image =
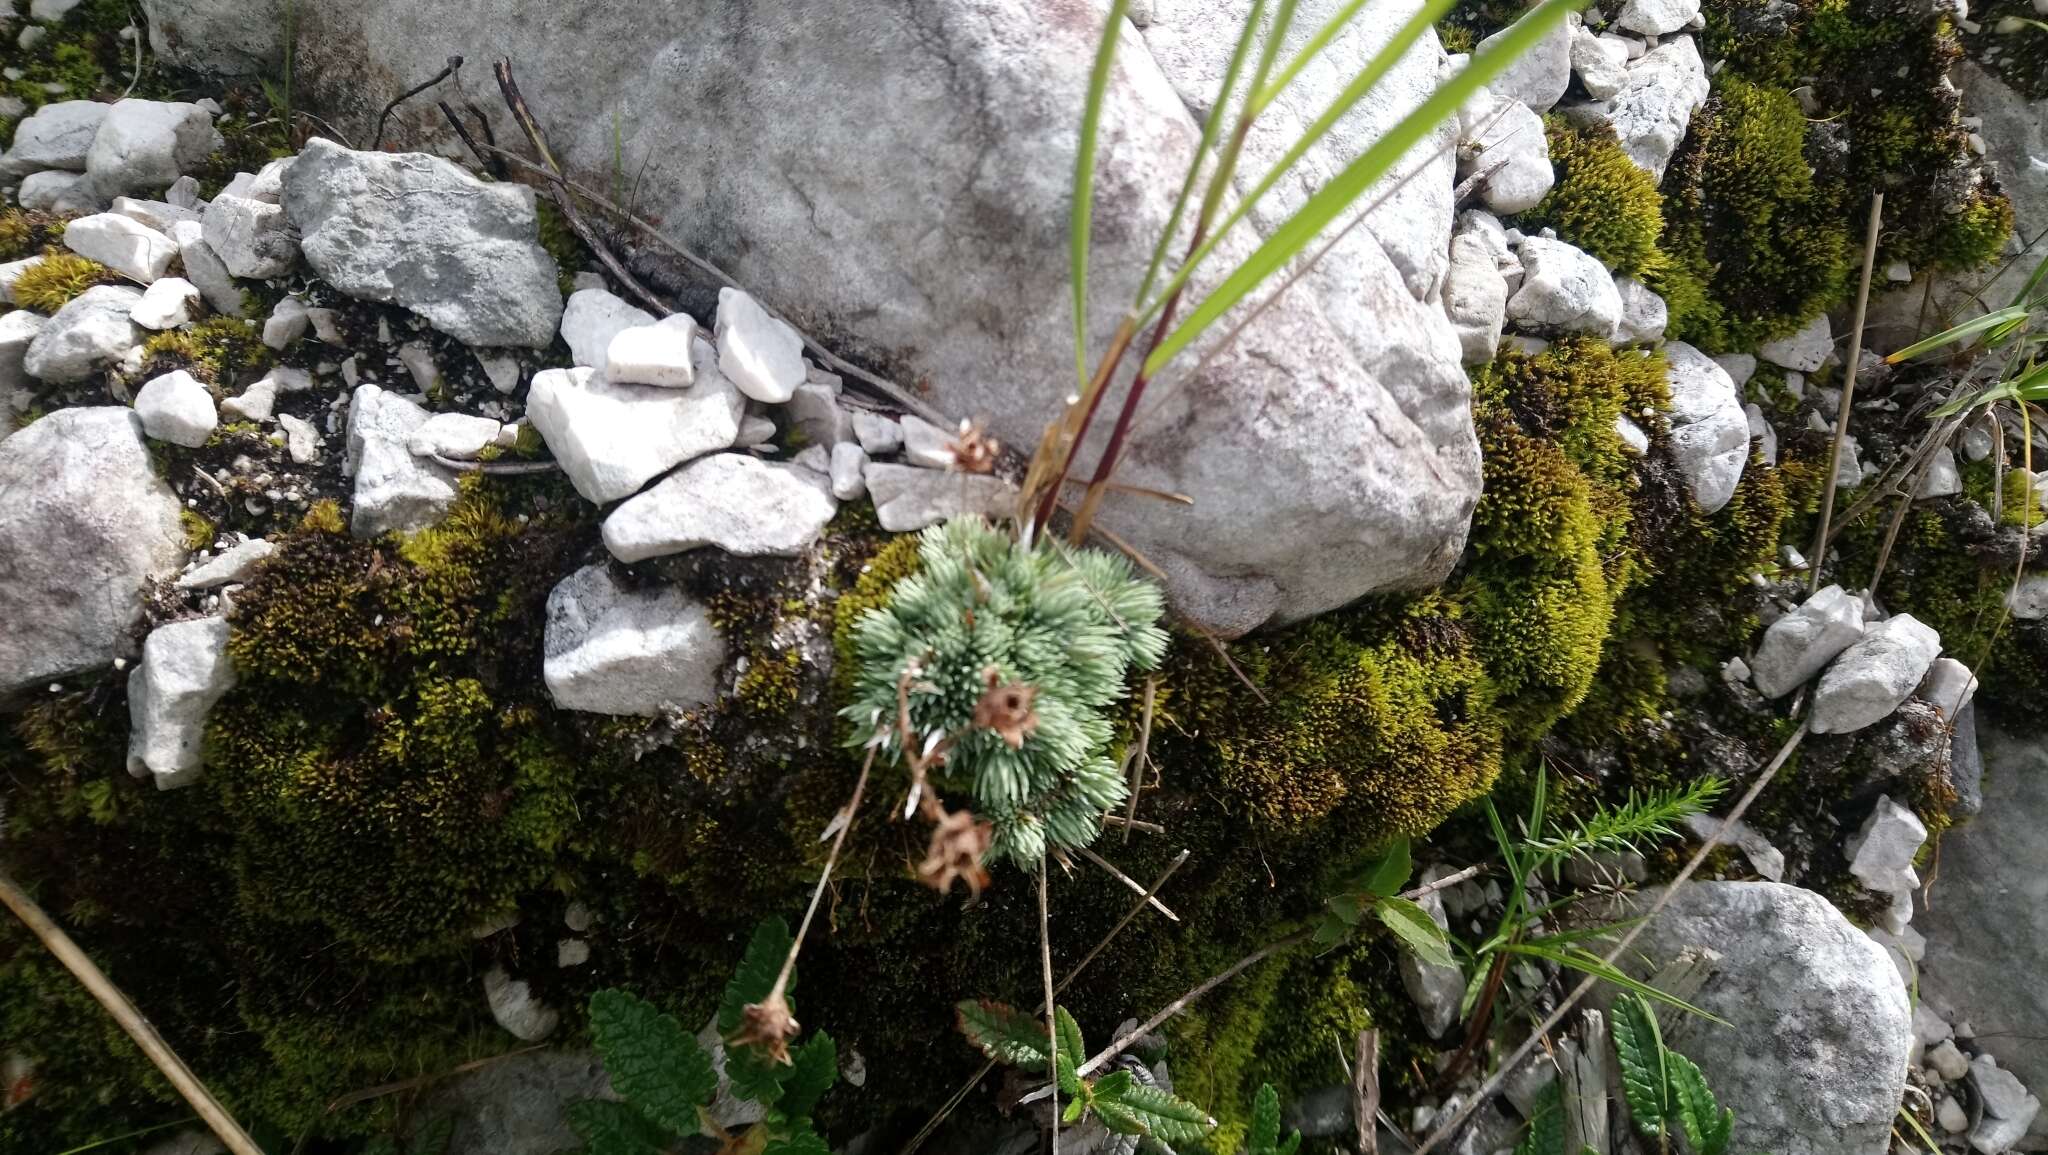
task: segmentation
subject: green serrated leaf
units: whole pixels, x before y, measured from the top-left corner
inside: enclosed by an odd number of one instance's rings
[[[793,1075],[793,1065],[778,1062],[759,1046],[730,1046],[726,1048],[725,1073],[734,1094],[768,1107],[781,1107],[786,1083]]]
[[[1335,914],[1326,912],[1318,921],[1312,939],[1312,945],[1320,950],[1344,941],[1350,936],[1352,928]]]
[[[654,1123],[678,1135],[698,1132],[698,1108],[709,1103],[717,1092],[718,1078],[709,1056],[676,1019],[628,992],[609,988],[592,994],[589,1007],[592,1035],[614,1089]]]
[[[1062,1122],[1069,1124],[1077,1123],[1089,1105],[1088,1100],[1079,1096],[1071,1098],[1067,1101],[1062,1114]]]
[[[1095,1083],[1092,1106],[1109,1129],[1120,1134],[1145,1136],[1169,1144],[1189,1142],[1199,1139],[1214,1127],[1214,1122],[1198,1107],[1160,1088],[1139,1083],[1126,1072],[1119,1071]]]
[[[999,1002],[969,999],[956,1004],[957,1025],[964,1036],[989,1058],[1031,1073],[1045,1070],[1047,1040],[1044,1024],[1031,1016]]]
[[[817,1134],[806,1120],[792,1125],[786,1132],[771,1137],[762,1150],[762,1155],[831,1155],[831,1149],[824,1139]]]
[[[1623,994],[1614,1001],[1611,1031],[1620,1067],[1624,1092],[1634,1124],[1646,1138],[1656,1139],[1666,1135],[1665,1123],[1668,1094],[1668,1084],[1664,1062],[1665,1052],[1654,1014],[1647,1001],[1634,994]]]
[[[754,932],[738,967],[724,990],[718,1014],[718,1026],[721,1037],[730,1038],[741,1028],[744,1007],[761,1002],[769,993],[793,943],[787,924],[780,917],[764,920]],[[794,971],[784,991],[793,1013],[795,1004],[792,996],[797,985]]]
[[[1724,1155],[1732,1129],[1733,1112],[1722,1108],[1696,1065],[1682,1053],[1666,1050],[1665,1057],[1673,1104],[1693,1155]]]
[[[1560,1083],[1553,1081],[1538,1092],[1533,1102],[1528,1132],[1515,1148],[1515,1155],[1564,1155],[1565,1133],[1565,1121]]]
[[[1070,1013],[1063,1007],[1055,1006],[1055,1014],[1057,1063],[1055,1070],[1061,1093],[1070,1097],[1081,1096],[1081,1082],[1077,1070],[1086,1060],[1087,1054],[1080,1029]]]
[[[1290,1132],[1289,1137],[1275,1149],[1274,1155],[1296,1155],[1303,1141],[1302,1132],[1295,1130]]]
[[[585,1145],[585,1155],[662,1155],[674,1137],[626,1103],[603,1100],[585,1100],[569,1104],[564,1112],[572,1130]]]
[[[792,1062],[781,1085],[781,1097],[777,1105],[781,1111],[792,1118],[810,1116],[819,1098],[834,1084],[838,1076],[838,1063],[835,1043],[829,1034],[821,1030],[800,1046],[791,1050]]]
[[[1406,884],[1413,872],[1410,842],[1406,837],[1396,840],[1367,867],[1363,881],[1364,889],[1375,895],[1383,897],[1396,895]]]
[[[1249,1131],[1247,1155],[1272,1155],[1279,1139],[1280,1107],[1277,1093],[1270,1084],[1261,1084],[1254,1101]]]
[[[1402,945],[1423,962],[1438,966],[1455,967],[1457,962],[1451,952],[1447,935],[1424,908],[1413,901],[1396,897],[1386,897],[1374,906],[1378,917],[1396,936]]]

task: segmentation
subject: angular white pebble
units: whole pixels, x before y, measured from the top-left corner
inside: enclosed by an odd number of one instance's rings
[[[214,400],[208,388],[185,371],[177,370],[152,379],[136,393],[134,407],[146,434],[152,438],[189,448],[198,448],[205,444],[218,424],[218,416]]]
[[[715,329],[721,369],[746,396],[770,404],[788,402],[796,387],[808,379],[802,356],[802,340],[793,328],[774,318],[748,294],[732,288],[721,288]]]
[[[200,311],[203,296],[195,285],[182,277],[165,277],[151,283],[131,312],[131,320],[141,327],[157,331],[173,329],[196,319]]]
[[[607,348],[607,377],[614,382],[685,389],[694,382],[693,346],[699,329],[693,317],[685,313],[676,313],[651,325],[623,329],[613,336]]]
[[[146,286],[163,277],[170,263],[178,255],[179,247],[170,238],[125,216],[112,213],[99,213],[78,218],[67,224],[64,233],[65,246],[80,255],[96,261]]]

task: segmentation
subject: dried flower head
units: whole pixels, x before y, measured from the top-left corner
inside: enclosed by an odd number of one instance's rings
[[[972,812],[964,808],[944,814],[935,821],[926,857],[918,866],[919,879],[942,893],[947,893],[956,879],[967,883],[972,898],[978,898],[990,878],[982,862],[994,836],[992,823],[978,820]]]
[[[1038,718],[1034,708],[1037,690],[1034,686],[1022,683],[1002,683],[997,671],[991,668],[984,672],[985,692],[975,706],[972,721],[975,727],[995,731],[1012,750],[1021,748],[1024,739],[1037,729]]]
[[[735,1045],[760,1045],[775,1062],[787,1065],[791,1062],[787,1044],[799,1033],[800,1027],[781,991],[777,988],[762,1002],[743,1007],[740,1031],[731,1040]]]
[[[964,418],[960,424],[958,434],[948,445],[956,470],[972,473],[990,473],[1001,451],[1001,443],[996,439],[988,436],[978,422]]]

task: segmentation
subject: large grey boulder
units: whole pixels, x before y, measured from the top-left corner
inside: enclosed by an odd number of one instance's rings
[[[533,190],[511,182],[486,184],[447,160],[416,153],[357,152],[316,137],[285,172],[283,204],[291,224],[300,231],[304,259],[322,277],[350,296],[402,305],[422,315],[438,330],[470,345],[545,347],[553,338],[563,310],[554,261],[539,244]]]
[[[1708,948],[1721,956],[1692,1002],[1729,1023],[1725,1026],[1667,1011],[1659,1012],[1667,1041],[1698,1064],[1721,1103],[1736,1113],[1731,1150],[1793,1155],[1868,1155],[1885,1150],[1903,1088],[1913,1019],[1905,985],[1884,948],[1855,928],[1822,895],[1772,882],[1695,882],[1683,889],[1632,945],[1630,969],[1646,978],[1690,948]],[[1622,913],[1646,914],[1658,891],[1624,900]]]
[[[137,416],[123,406],[60,409],[0,441],[0,696],[104,667],[133,647],[125,633],[141,613],[140,589],[146,578],[175,576],[185,558],[179,501],[154,471]]]
[[[674,238],[720,264],[764,304],[840,350],[885,364],[899,380],[929,381],[928,401],[950,421],[975,416],[1008,446],[1031,447],[1075,384],[1067,261],[1070,172],[1102,6],[1077,0],[712,0],[687,7],[604,1],[533,15],[513,0],[370,0],[299,8],[296,92],[356,140],[368,140],[385,100],[459,53],[474,61],[509,56],[558,156],[574,174],[603,183],[617,156],[652,157],[637,200]],[[1170,575],[1177,605],[1225,633],[1308,616],[1373,591],[1435,583],[1459,557],[1481,476],[1457,340],[1433,296],[1447,261],[1452,157],[1440,151],[1448,126],[1408,163],[1427,168],[1202,372],[1152,396],[1119,480],[1193,496],[1187,508],[1120,491],[1107,499],[1101,521]],[[1199,120],[1247,0],[1170,6],[1141,34],[1127,27],[1104,115],[1091,269],[1090,348],[1101,351],[1137,288],[1199,137]],[[1312,119],[1418,5],[1391,0],[1321,52],[1248,146],[1241,186],[1255,182],[1296,124]],[[1434,88],[1444,58],[1429,33],[1304,162],[1305,172],[1333,173]],[[1210,287],[1314,187],[1292,177],[1226,238],[1195,280]],[[401,112],[386,141],[459,147],[430,109]],[[194,44],[203,12],[227,22],[221,0],[162,0],[151,7]],[[1304,0],[1295,17],[1304,40],[1343,0]],[[333,147],[314,143],[286,180],[289,207],[312,159]],[[294,210],[315,269],[319,233]],[[519,130],[493,106],[498,139],[517,139]],[[713,291],[684,302],[706,317]],[[604,67],[592,69],[589,45],[605,45]],[[1088,468],[1107,427],[1079,455]]]
[[[1976,711],[1976,735],[1983,758],[1982,809],[1970,822],[1952,829],[1941,837],[1940,872],[1914,922],[1928,942],[1920,976],[1922,998],[1954,1021],[1966,1020],[1976,1029],[1976,1043],[2037,1092],[2048,1087],[2048,1050],[2039,1040],[2048,1037],[2048,985],[2026,978],[2039,974],[2040,960],[2048,957],[2048,827],[2040,818],[2048,812],[2048,743],[2008,727],[2007,720]]]

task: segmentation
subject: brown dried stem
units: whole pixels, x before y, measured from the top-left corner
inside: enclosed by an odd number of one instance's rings
[[[1847,435],[1860,359],[1868,300],[1882,216],[1883,195],[1881,191],[1873,194],[1867,224],[1865,248],[1849,353],[1838,411],[1813,553],[1808,562],[1810,568],[1809,593],[1818,592],[1836,493],[1839,462]]]

